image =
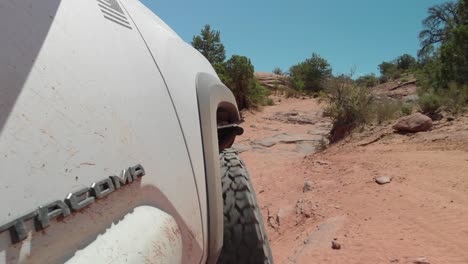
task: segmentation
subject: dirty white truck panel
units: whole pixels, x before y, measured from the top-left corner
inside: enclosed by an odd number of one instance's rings
[[[0,166],[3,172],[0,178],[0,223],[4,228],[0,234],[0,263],[58,263],[68,261],[72,263],[98,263],[111,261],[140,263],[144,260],[157,263],[187,262],[196,263],[206,259],[207,204],[204,161],[196,89],[196,76],[200,72],[216,75],[208,62],[185,43],[156,16],[135,0],[61,0],[0,0]],[[144,168],[145,175],[125,175],[138,165]],[[169,247],[173,250],[162,255],[158,253],[158,248]]]

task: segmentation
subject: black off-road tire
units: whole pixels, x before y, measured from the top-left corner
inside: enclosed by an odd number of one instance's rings
[[[220,155],[222,184],[224,207],[224,235],[222,251],[217,263],[227,263],[238,264],[247,263],[258,264],[256,263],[266,264],[273,263],[272,255],[263,220],[253,187],[248,173],[243,162],[239,157],[237,152],[233,149],[224,149]]]

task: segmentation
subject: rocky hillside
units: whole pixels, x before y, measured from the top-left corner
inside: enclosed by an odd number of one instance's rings
[[[255,72],[255,77],[260,83],[261,84],[272,89],[279,88],[284,88],[288,86],[289,80],[288,82],[288,77],[284,75],[280,75],[272,73],[266,72]]]
[[[399,79],[391,81],[384,83],[372,88],[373,92],[378,95],[386,96],[397,99],[401,99],[404,101],[413,101],[417,100],[417,94],[416,96],[417,91],[416,80],[413,76],[405,79]]]

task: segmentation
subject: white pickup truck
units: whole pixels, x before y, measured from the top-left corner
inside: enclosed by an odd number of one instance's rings
[[[0,0],[0,169],[0,263],[272,263],[271,252],[256,197],[244,164],[231,147],[237,135],[242,134],[236,102],[231,92],[219,79],[208,61],[175,33],[160,19],[137,0]]]

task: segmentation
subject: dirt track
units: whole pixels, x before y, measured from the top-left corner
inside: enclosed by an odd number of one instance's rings
[[[457,119],[453,125],[439,124],[434,131],[412,135],[390,134],[377,142],[359,147],[383,131],[378,129],[368,137],[355,138],[346,143],[336,145],[319,154],[307,154],[318,141],[278,142],[270,147],[260,146],[256,140],[269,139],[286,132],[295,135],[321,136],[328,127],[327,121],[320,117],[321,108],[315,100],[284,99],[278,105],[267,107],[260,113],[247,113],[243,125],[246,131],[238,140],[238,144],[248,150],[241,154],[252,176],[269,234],[276,263],[411,263],[421,256],[431,263],[468,263],[468,117]],[[314,124],[295,124],[276,118],[278,113],[307,113],[310,118],[318,121]],[[377,185],[373,179],[383,175],[392,176],[392,182],[385,185]],[[330,243],[334,238],[343,247],[339,250],[333,250]],[[305,181],[312,183],[312,190],[306,193],[302,190]]]

